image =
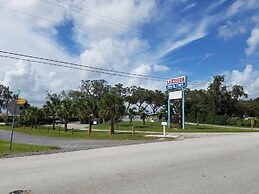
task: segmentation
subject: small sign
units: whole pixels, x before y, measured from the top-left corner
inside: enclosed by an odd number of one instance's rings
[[[182,99],[182,91],[176,91],[172,92],[169,92],[169,100],[180,99]]]
[[[13,115],[17,115],[21,114],[24,110],[24,106],[22,105],[18,105],[16,101],[17,100],[13,100],[7,104],[7,110]]]
[[[25,99],[19,99],[15,102],[17,103],[15,104],[22,105],[26,104],[27,100]]]
[[[161,124],[162,126],[166,126],[167,124],[167,122],[161,122]]]

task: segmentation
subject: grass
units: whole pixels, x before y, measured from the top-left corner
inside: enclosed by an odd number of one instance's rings
[[[148,122],[147,121],[145,125],[143,125],[143,122],[139,121],[133,121],[131,126],[130,123],[126,121],[121,121],[123,122],[119,122],[116,126],[115,124],[115,130],[119,130],[130,131],[132,130],[132,126],[134,126],[136,131],[147,131],[158,132],[162,132],[162,127],[160,122],[153,122],[155,123]],[[93,126],[94,129],[109,129],[109,123],[104,123],[97,125]]]
[[[85,139],[104,140],[151,140],[156,138],[146,137],[142,134],[136,134],[133,136],[129,133],[118,133],[118,132],[112,135],[109,135],[109,132],[103,131],[105,132],[93,131],[90,136],[89,134],[88,136],[88,131],[82,131],[76,130],[72,132],[71,130],[65,131],[63,129],[59,131],[58,129],[54,130],[50,129],[51,130],[47,130],[46,126],[38,129],[33,129],[27,127],[23,128],[15,128],[15,131],[22,132],[28,134],[40,136],[54,137],[59,138],[81,139]],[[11,127],[6,127],[0,126],[0,129],[11,130]]]
[[[56,149],[56,147],[50,146],[41,146],[31,145],[23,144],[13,143],[12,145],[12,149],[10,152],[9,147],[9,142],[7,141],[0,140],[0,158],[4,156],[18,153],[31,152],[37,152],[46,150],[55,149]]]
[[[161,134],[163,132],[162,127],[160,122],[153,122],[155,123],[148,122],[144,125],[139,121],[134,121],[131,126],[128,122],[121,122],[115,126],[115,130],[120,130],[123,132],[117,132],[110,136],[108,131],[93,131],[91,135],[88,135],[88,131],[81,131],[77,130],[72,132],[71,130],[65,131],[62,129],[59,133],[58,126],[56,130],[49,129],[48,131],[46,127],[41,127],[38,129],[32,129],[28,127],[22,128],[15,128],[15,131],[22,132],[28,134],[39,136],[43,136],[60,138],[79,139],[107,140],[152,140],[156,138],[152,137],[146,137],[142,134],[138,133],[132,136],[130,132],[125,131],[131,131],[133,126],[135,127],[135,131],[144,131],[148,132],[149,131],[156,132]],[[207,132],[211,133],[230,132],[259,132],[259,131],[254,131],[249,129],[229,128],[224,128],[215,126],[193,125],[186,125],[186,130],[173,128],[168,129],[166,126],[166,132],[183,133],[203,133]],[[99,125],[93,126],[94,129],[109,129],[109,123],[104,123]],[[0,129],[5,129],[10,131],[11,127],[4,126],[0,126]]]
[[[198,125],[200,126],[194,125],[186,125],[186,129],[185,130],[181,129],[173,128],[168,129],[166,126],[166,132],[184,132],[195,133],[200,132],[198,133],[207,132],[253,132],[257,132],[250,129],[241,129],[233,127],[234,128],[225,128],[214,126],[210,126]],[[161,132],[162,134],[163,128],[162,130],[161,122],[153,122],[155,123],[148,122],[147,121],[145,125],[140,121],[133,121],[131,126],[129,123],[130,122],[123,121],[121,122],[119,122],[118,125],[115,125],[115,130],[126,130],[130,131],[133,125],[135,127],[135,131],[144,131]],[[104,123],[99,125],[94,126],[94,128],[99,129],[107,129],[109,128],[109,124],[108,123]]]
[[[237,132],[259,132],[259,131],[249,129],[241,129],[233,127],[234,128],[226,128],[214,126],[193,125],[186,125],[186,129],[185,130],[181,129],[174,129],[173,132],[179,132],[196,133],[201,133],[205,132],[210,133],[220,133]]]

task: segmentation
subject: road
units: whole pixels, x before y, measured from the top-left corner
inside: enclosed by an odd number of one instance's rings
[[[209,137],[188,139],[181,141],[174,141],[104,148],[47,155],[0,159],[0,173],[1,177],[0,186],[0,193],[5,194],[13,190],[23,189],[27,189],[31,190],[33,194],[68,194],[76,193],[80,194],[84,193],[91,194],[96,193],[117,194],[152,194],[216,194],[220,193],[235,194],[258,194],[259,188],[259,133],[244,133],[240,134],[215,136]]]

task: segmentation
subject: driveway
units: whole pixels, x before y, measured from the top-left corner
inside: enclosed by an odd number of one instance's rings
[[[62,149],[58,151],[69,151],[84,150],[96,148],[117,146],[133,144],[146,143],[150,142],[151,141],[143,140],[99,140],[77,139],[55,138],[53,137],[35,136],[19,132],[14,132],[14,142],[19,143],[36,145],[51,146],[56,146]],[[0,139],[3,140],[10,140],[10,131],[4,130],[0,130]]]

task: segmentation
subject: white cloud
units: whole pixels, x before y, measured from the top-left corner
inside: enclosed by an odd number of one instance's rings
[[[244,90],[248,95],[248,98],[257,98],[259,95],[259,71],[255,70],[253,65],[246,65],[246,66],[242,72],[242,70],[238,70],[226,71],[219,74],[221,75],[225,75],[225,83],[226,85],[231,87],[234,85],[238,85],[243,86]],[[211,80],[209,82],[203,81],[190,82],[190,83],[188,87],[192,89],[207,89],[209,85],[213,82],[213,78],[211,76]]]
[[[245,69],[242,71],[237,70],[233,70],[232,72],[227,75],[227,79],[230,80],[231,85],[240,85],[244,87],[244,91],[247,93],[249,98],[255,98],[259,96],[259,89],[258,91],[259,85],[259,71],[257,71],[253,69],[253,65],[247,65]]]
[[[249,47],[245,49],[245,51],[248,56],[254,54],[256,54],[258,50],[259,46],[259,28],[257,27],[258,28],[254,28],[251,33],[251,35],[248,39],[247,42],[248,46]]]
[[[197,23],[194,25],[198,25],[198,27],[194,27],[191,23],[188,27],[189,28],[188,32],[183,34],[184,38],[180,38],[172,43],[171,41],[170,43],[171,45],[166,48],[159,56],[159,58],[160,58],[172,51],[184,46],[194,41],[202,38],[206,36],[207,32],[206,33],[207,27],[207,20],[205,20],[198,24]],[[191,28],[194,28],[192,31]]]
[[[42,93],[46,92],[47,88],[45,84],[41,82],[42,78],[37,72],[32,69],[32,67],[31,63],[27,62],[25,62],[21,60],[16,64],[14,69],[6,73],[4,78],[1,82],[5,85],[6,85],[10,86],[10,90],[12,91],[16,91],[17,89],[21,89],[22,93],[21,92],[21,96],[26,98],[30,101],[30,100],[33,95],[33,101],[43,100],[42,99]]]
[[[213,2],[213,4],[209,7],[208,8],[206,11],[208,12],[212,11],[216,9],[225,3],[227,0],[221,0]]]
[[[154,72],[164,71],[168,71],[170,68],[166,66],[158,64],[155,64],[153,67]]]
[[[236,22],[234,23],[229,21],[224,25],[219,27],[218,32],[220,37],[221,37],[225,40],[229,40],[236,36],[240,34],[245,34],[247,31],[247,26],[243,23],[245,22]]]
[[[227,15],[228,17],[235,16],[233,15],[239,14],[244,11],[250,10],[251,9],[255,9],[259,7],[259,0],[237,0],[228,8]]]
[[[251,82],[251,75],[253,71],[253,66],[251,65],[247,65],[244,71],[243,72],[237,71],[239,70],[234,70],[232,71],[231,80],[232,85],[237,84],[237,85],[241,85],[248,82]]]
[[[131,71],[134,67],[136,58],[132,58],[133,55],[137,55],[150,47],[148,43],[138,37],[138,31],[135,29],[152,18],[152,10],[155,6],[156,0],[146,0],[135,3],[132,1],[107,0],[100,2],[95,1],[73,2],[78,6],[101,14],[100,16],[96,15],[93,17],[69,11],[40,1],[28,0],[23,1],[15,0],[11,0],[2,5],[11,9],[11,10],[1,8],[0,17],[5,19],[0,19],[0,25],[5,27],[0,29],[0,36],[5,38],[0,38],[0,50],[4,50],[56,59],[60,60],[80,63],[91,66],[124,71]],[[2,83],[10,85],[13,89],[22,88],[24,97],[28,97],[30,102],[45,101],[45,91],[50,90],[57,93],[63,90],[74,89],[80,85],[81,79],[99,78],[96,74],[75,70],[40,64],[30,64],[28,67],[26,62],[20,62],[13,66],[18,61],[1,59],[4,63],[1,67],[0,79]],[[68,54],[62,46],[57,43],[56,38],[57,32],[56,27],[62,24],[66,20],[72,20],[75,24],[74,35],[78,44],[81,44],[84,50],[79,57],[73,57]],[[102,34],[106,34],[112,36],[110,38],[99,36],[90,36],[87,30]],[[117,77],[106,76],[107,80],[118,82]],[[101,15],[107,15],[114,20],[108,19]],[[115,20],[118,20],[125,22],[126,26]],[[126,82],[127,78],[123,78],[119,80]],[[123,34],[122,38],[116,37]],[[15,81],[19,78],[19,82]]]
[[[137,2],[133,1],[109,0],[104,0],[100,3],[99,1],[83,1],[80,6],[88,10],[89,4],[91,8],[91,12],[86,12],[82,11],[83,14],[79,14],[74,12],[70,13],[72,17],[77,26],[79,26],[83,29],[89,29],[95,32],[104,32],[108,35],[113,37],[114,36],[122,35],[126,33],[137,33],[136,28],[140,25],[149,21],[152,17],[152,12],[156,5],[156,0],[144,0]]]

